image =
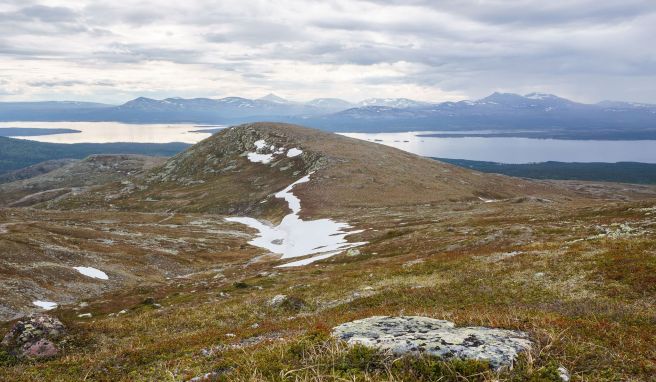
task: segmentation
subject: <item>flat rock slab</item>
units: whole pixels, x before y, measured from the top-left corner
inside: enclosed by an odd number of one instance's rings
[[[466,327],[456,328],[453,322],[418,316],[404,316],[400,317],[382,316],[373,316],[368,318],[341,324],[333,329],[333,336],[350,344],[357,344],[389,351],[399,355],[410,353],[425,353],[447,359],[453,358],[483,360],[487,360],[493,368],[499,368],[505,366],[511,366],[519,353],[529,350],[532,344],[526,333],[518,331],[481,327]]]

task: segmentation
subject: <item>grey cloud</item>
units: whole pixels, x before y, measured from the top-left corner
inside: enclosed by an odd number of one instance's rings
[[[72,8],[48,6],[46,0],[23,2],[5,0],[14,8],[0,14],[0,64],[4,57],[38,60],[62,60],[91,66],[100,73],[117,73],[126,65],[136,66],[151,61],[164,61],[174,64],[194,64],[253,87],[276,86],[304,89],[335,86],[329,74],[315,75],[312,79],[278,80],[271,63],[281,61],[296,65],[356,66],[348,70],[362,70],[354,81],[369,86],[394,86],[409,84],[474,95],[501,89],[506,90],[534,88],[558,93],[559,89],[583,97],[621,98],[634,99],[631,94],[652,98],[656,102],[656,48],[652,42],[656,29],[656,2],[649,0],[600,1],[586,0],[549,1],[537,0],[506,1],[502,0],[334,0],[327,2],[288,0],[241,3],[234,1],[189,0],[185,3],[146,0],[105,3],[80,0],[83,6]],[[103,82],[87,78],[60,78],[55,74],[56,81],[31,81],[31,86],[66,90],[80,80],[79,86],[104,87]],[[394,74],[373,76],[367,72],[375,65],[406,63],[413,68]],[[384,13],[383,17],[359,11],[362,5]],[[123,85],[107,82],[106,87]],[[46,44],[57,39],[63,43]],[[622,80],[631,86],[619,86]]]
[[[84,7],[83,14],[93,23],[97,25],[113,25],[118,23],[122,23],[137,26],[152,24],[170,17],[174,17],[179,16],[175,14],[167,16],[166,10],[156,5],[148,7],[143,7],[123,6],[119,3],[113,2],[104,3],[100,2],[95,2]]]
[[[53,7],[41,5],[33,5],[21,9],[12,16],[28,19],[35,19],[44,22],[67,22],[74,21],[78,16],[76,12],[69,8],[61,7]]]
[[[104,49],[96,51],[92,53],[94,59],[99,59],[110,62],[119,63],[134,63],[146,61],[167,61],[179,63],[195,63],[202,52],[191,49],[177,48],[167,48],[137,44],[130,44],[114,43]]]
[[[620,22],[624,20],[630,20],[647,14],[656,12],[656,3],[650,0],[628,0],[613,2],[602,2],[595,0],[579,0],[557,1],[527,0],[510,1],[488,0],[445,0],[441,1],[421,0],[368,0],[369,2],[381,5],[412,5],[447,13],[460,15],[486,23],[499,24],[521,24],[531,26],[575,24],[585,23],[592,24],[604,24]]]
[[[9,38],[13,36],[25,36],[27,35],[49,37],[61,35],[81,34],[83,33],[97,36],[109,34],[108,30],[86,24],[81,14],[71,8],[61,7],[55,7],[36,4],[23,7],[19,7],[12,11],[0,12],[0,34]]]
[[[86,81],[74,80],[62,80],[60,81],[36,81],[28,82],[28,85],[34,87],[44,87],[48,88],[57,87],[68,87],[77,85],[86,84]]]
[[[123,84],[128,84],[128,81],[122,83],[118,83],[114,81],[100,80],[96,81],[74,80],[42,80],[38,81],[31,81],[26,83],[31,87],[44,88],[50,88],[69,87],[81,85],[96,87],[112,87],[119,86]]]
[[[308,37],[299,32],[299,28],[283,24],[261,20],[256,22],[252,21],[240,21],[229,24],[227,30],[222,32],[212,32],[205,35],[206,40],[210,42],[223,43],[237,43],[242,42],[260,44],[271,43],[283,41],[302,41]]]

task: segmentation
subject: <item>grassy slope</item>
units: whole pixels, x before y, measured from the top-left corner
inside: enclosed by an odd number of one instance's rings
[[[0,369],[0,379],[17,381],[138,380],[181,380],[214,370],[225,374],[218,380],[341,381],[434,380],[442,374],[449,381],[527,380],[548,381],[557,365],[568,367],[576,381],[649,380],[655,373],[653,328],[656,263],[656,242],[645,230],[654,228],[654,210],[649,203],[582,206],[557,211],[551,206],[524,206],[512,204],[482,203],[458,211],[442,212],[430,207],[387,210],[385,216],[373,211],[358,218],[357,226],[367,226],[370,243],[359,257],[340,256],[316,266],[274,271],[267,262],[224,268],[221,277],[205,273],[153,287],[143,287],[117,294],[110,294],[83,310],[62,309],[55,311],[73,330],[63,358],[33,365],[25,364]],[[375,314],[418,314],[451,320],[460,325],[480,325],[527,330],[537,343],[531,355],[522,359],[513,373],[497,375],[476,363],[440,363],[430,359],[409,361],[359,349],[350,350],[325,338],[330,326]],[[300,311],[268,308],[265,301],[280,293],[297,296],[309,304]],[[618,223],[627,223],[637,231],[616,239],[597,237],[597,226],[612,227]],[[147,296],[154,296],[164,307],[158,310],[139,303]],[[92,320],[75,317],[79,312],[93,312]],[[524,252],[513,257],[499,256],[510,251]],[[129,309],[125,315],[107,316],[122,309]]]
[[[166,158],[129,154],[113,154],[109,155],[93,155],[81,160],[75,161],[46,173],[29,178],[8,183],[0,184],[0,205],[7,205],[31,194],[38,198],[40,192],[51,190],[62,190],[62,192],[69,192],[74,188],[90,187],[107,183],[123,180],[142,171],[147,171],[163,163]],[[36,200],[29,203],[21,204],[21,206],[36,204]]]
[[[253,216],[263,216],[277,208],[271,204],[281,204],[270,196],[310,171],[316,171],[312,176],[312,182],[300,186],[294,190],[304,202],[303,212],[316,216],[336,216],[343,213],[349,215],[353,209],[400,205],[412,205],[477,200],[481,197],[495,199],[534,195],[556,199],[569,193],[564,189],[500,175],[476,173],[453,165],[438,162],[386,146],[292,125],[267,123],[258,123],[224,130],[170,159],[165,166],[148,176],[148,181],[140,182],[141,191],[111,199],[114,206],[129,211],[168,211],[234,214],[238,211]],[[287,148],[300,147],[305,154],[291,159],[280,155],[268,165],[250,163],[243,154],[254,149],[253,142],[263,138],[268,144]],[[67,200],[60,206],[68,208],[77,208],[80,204],[101,206],[107,195],[119,192],[116,188],[109,187],[94,195],[84,195],[79,198]],[[146,198],[152,202],[143,203]]]

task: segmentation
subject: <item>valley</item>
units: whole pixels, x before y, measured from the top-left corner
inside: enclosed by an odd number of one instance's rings
[[[656,187],[575,181],[528,180],[473,171],[377,144],[293,125],[258,123],[227,128],[170,158],[106,155],[68,163],[37,176],[0,184],[0,290],[3,333],[18,316],[54,306],[48,313],[61,319],[69,331],[56,359],[25,363],[0,352],[0,380],[37,381],[193,380],[249,381],[340,380],[521,380],[558,381],[561,367],[576,381],[648,380],[656,370],[653,335],[656,258]],[[484,362],[394,355],[347,345],[330,337],[331,327],[375,315],[434,317],[452,322],[459,327],[481,326],[525,332],[533,345],[518,356],[513,368],[494,369]],[[28,197],[30,204],[11,205]]]

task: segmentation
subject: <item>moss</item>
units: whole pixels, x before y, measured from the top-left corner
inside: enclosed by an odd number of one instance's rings
[[[350,374],[361,372],[373,372],[385,369],[385,357],[377,350],[361,345],[352,346],[338,358],[334,369]]]
[[[12,355],[6,351],[1,349],[0,350],[0,367],[6,367],[15,365],[17,363],[17,359]]]
[[[488,362],[473,360],[463,360],[457,359],[446,361],[436,357],[428,356],[418,357],[406,356],[394,362],[392,366],[392,373],[402,380],[427,381],[454,381],[458,380],[475,381],[484,381],[491,371]]]
[[[245,282],[241,281],[233,283],[233,287],[237,289],[245,289],[250,287],[250,285]]]
[[[558,369],[558,365],[554,363],[551,363],[539,369],[532,373],[528,378],[528,382],[562,382]]]

